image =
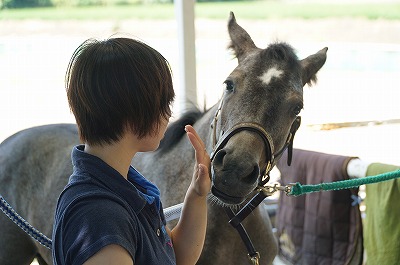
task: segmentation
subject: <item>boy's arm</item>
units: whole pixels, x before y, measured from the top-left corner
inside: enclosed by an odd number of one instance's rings
[[[209,170],[210,166],[210,158],[205,149],[204,144],[192,126],[186,126],[185,128],[188,137],[195,150],[196,162],[192,180],[185,197],[180,219],[178,223],[171,233],[177,264],[178,265],[185,264],[183,265],[195,264],[200,256],[204,244],[207,222],[207,195],[210,190],[211,183]]]
[[[132,259],[128,252],[122,247],[118,245],[110,245],[106,246],[100,250],[86,261],[83,265],[132,265],[134,264]]]

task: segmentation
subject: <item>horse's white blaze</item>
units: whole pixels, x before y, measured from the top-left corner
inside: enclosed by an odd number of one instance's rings
[[[275,78],[279,78],[283,73],[283,71],[276,68],[277,67],[273,67],[269,69],[260,76],[259,77],[260,80],[266,85],[268,85],[274,77]]]

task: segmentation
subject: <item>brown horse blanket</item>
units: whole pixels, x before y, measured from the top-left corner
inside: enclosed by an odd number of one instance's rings
[[[315,265],[328,264],[326,265],[361,264],[363,257],[363,245],[361,216],[358,203],[354,203],[358,197],[358,189],[348,189],[344,190],[316,192],[296,197],[281,195],[279,199],[279,208],[276,221],[280,257],[293,264]],[[282,184],[297,182],[303,184],[315,184],[343,180],[349,178],[346,172],[347,163],[353,158],[348,157],[295,149],[293,149],[293,161],[290,167],[286,165],[286,152],[279,161],[277,166],[281,174],[281,180]]]

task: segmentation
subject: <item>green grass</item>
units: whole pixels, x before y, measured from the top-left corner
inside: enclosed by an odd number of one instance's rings
[[[276,19],[287,18],[297,18],[310,19],[334,17],[361,17],[371,19],[375,19],[379,18],[386,19],[400,19],[400,3],[376,3],[354,4],[313,3],[292,3],[277,1],[256,1],[252,2],[231,2],[229,5],[223,2],[198,4],[196,10],[197,17],[220,18],[225,18],[227,10],[231,9],[238,16],[242,18],[255,19],[278,18]]]
[[[278,1],[235,1],[231,2],[197,3],[195,9],[197,18],[227,19],[229,11],[234,11],[236,15],[243,19],[296,18],[311,19],[335,17],[360,17],[370,19],[381,19],[400,20],[400,3],[374,3],[352,4],[316,3],[290,3]],[[45,19],[49,20],[80,19],[90,20],[109,19],[127,19],[131,18],[140,19],[173,19],[175,15],[174,6],[171,4],[148,4],[141,5],[122,6],[61,7],[47,8],[13,9],[6,9],[0,10],[0,19]]]

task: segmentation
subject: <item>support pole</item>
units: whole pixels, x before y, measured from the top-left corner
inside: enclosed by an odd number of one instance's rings
[[[178,105],[177,107],[178,113],[182,113],[195,103],[197,105],[196,65],[195,42],[194,10],[195,0],[175,0],[174,2],[177,21],[178,37],[179,61],[179,91],[177,94],[177,101]]]

